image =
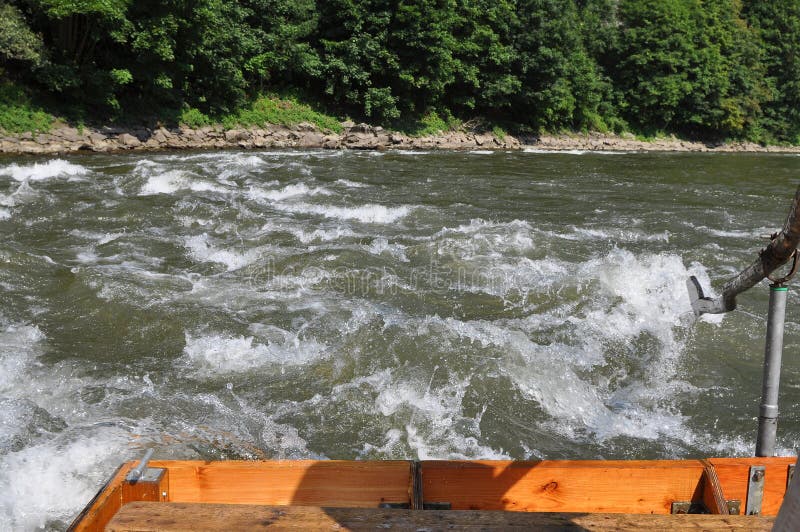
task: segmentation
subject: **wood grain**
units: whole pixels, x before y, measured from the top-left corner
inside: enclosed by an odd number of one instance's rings
[[[151,461],[151,467],[168,467],[170,472],[170,488],[169,497],[170,501],[218,503],[360,507],[376,507],[383,502],[411,503],[411,464],[406,461],[298,461],[233,461],[213,462],[191,461]]]
[[[491,512],[486,511],[388,510],[360,508],[336,508],[268,506],[138,502],[125,505],[107,527],[107,532],[205,532],[221,530],[351,530],[355,531],[380,529],[437,531],[442,530],[542,530],[546,531],[563,530],[625,531],[630,530],[701,530],[712,531],[733,530],[766,531],[771,529],[773,519],[752,516],[684,515],[667,516],[655,515],[553,513]]]
[[[427,461],[422,463],[423,490],[425,502],[450,502],[453,510],[499,510],[533,512],[560,512],[644,513],[669,514],[674,501],[702,501],[702,485],[703,466],[698,460],[683,461],[542,461],[538,462],[480,461],[461,462],[455,461]]]

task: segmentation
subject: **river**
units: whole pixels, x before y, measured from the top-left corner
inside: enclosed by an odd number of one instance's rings
[[[135,459],[151,446],[162,459],[330,458],[637,459],[751,455],[754,449],[768,293],[765,283],[740,296],[737,312],[694,320],[684,285],[689,274],[714,287],[749,263],[783,221],[797,183],[800,157],[776,154],[670,154],[491,152],[228,151],[0,159],[0,529],[64,528],[121,461]],[[784,455],[800,443],[800,325],[797,290],[789,290],[778,446]]]

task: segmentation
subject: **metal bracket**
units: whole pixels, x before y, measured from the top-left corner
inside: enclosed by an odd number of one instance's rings
[[[379,508],[384,509],[410,509],[411,507],[410,503],[406,502],[383,502],[378,505]]]
[[[426,502],[422,505],[424,510],[451,510],[451,502]]]
[[[710,513],[704,504],[690,501],[677,501],[672,503],[671,508],[671,514],[706,514]]]
[[[795,464],[790,464],[788,467],[787,476],[786,489],[788,492],[789,486],[789,485],[793,477],[795,470]]]
[[[152,456],[155,450],[151,448],[146,451],[144,456],[140,461],[138,465],[129,472],[126,477],[126,481],[133,483],[139,481],[142,476],[147,468],[147,465]]]
[[[728,500],[727,503],[729,515],[739,515],[741,511],[741,500]]]
[[[751,466],[749,469],[749,476],[747,494],[745,515],[760,515],[761,511],[764,490],[765,466]]]

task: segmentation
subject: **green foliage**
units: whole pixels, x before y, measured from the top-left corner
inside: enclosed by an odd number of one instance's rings
[[[179,123],[190,127],[191,128],[198,128],[212,124],[212,120],[198,109],[189,107],[182,110],[178,118]]]
[[[46,132],[50,130],[54,121],[54,117],[33,104],[21,88],[8,83],[2,83],[0,87],[0,130],[10,133],[37,132]]]
[[[498,126],[494,126],[492,130],[493,135],[496,137],[500,140],[504,140],[507,134],[505,130],[502,128]]]
[[[462,127],[462,122],[448,112],[442,113],[444,116],[435,111],[430,111],[417,119],[396,121],[392,125],[399,130],[404,132],[409,135],[418,137],[431,135],[435,135],[450,131],[456,130]]]
[[[40,37],[31,31],[18,8],[10,4],[0,3],[0,61],[4,62],[9,60],[30,62],[36,64],[40,62],[44,45]]]
[[[282,125],[289,127],[305,122],[315,124],[323,131],[342,132],[342,126],[336,118],[316,111],[309,106],[292,99],[282,99],[272,96],[261,96],[248,105],[240,109],[235,113],[222,117],[221,121],[224,126],[230,128],[240,125],[245,126],[264,126],[270,124]]]
[[[499,124],[524,132],[571,130],[677,134],[713,139],[735,138],[771,142],[800,142],[800,4],[794,0],[419,0],[139,0],[0,0],[0,75],[13,82],[75,116],[91,111],[94,121],[175,117],[187,125],[202,126],[219,119],[231,124],[312,122],[336,132],[339,122],[293,100],[257,96],[263,94],[310,94],[316,107],[370,122],[394,125],[416,135],[455,128],[463,121]],[[14,104],[15,113],[25,115],[27,107]]]
[[[133,81],[133,77],[129,70],[125,69],[112,69],[109,74],[111,78],[116,85],[127,85]]]

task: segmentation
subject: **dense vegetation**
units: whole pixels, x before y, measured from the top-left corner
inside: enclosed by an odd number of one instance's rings
[[[54,110],[74,120],[181,120],[202,123],[210,119],[251,120],[268,115],[269,95],[290,95],[331,113],[407,129],[421,123],[468,123],[527,132],[570,130],[629,131],[646,134],[668,132],[690,137],[800,143],[800,2],[793,0],[390,0],[0,0],[0,124],[9,129],[42,120],[41,109]]]

